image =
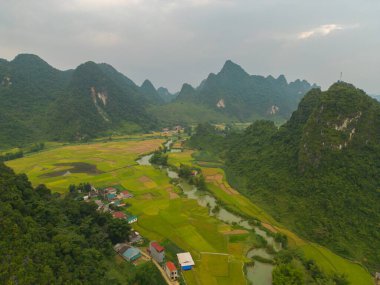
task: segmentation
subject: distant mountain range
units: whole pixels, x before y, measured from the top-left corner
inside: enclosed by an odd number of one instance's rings
[[[249,121],[259,118],[266,118],[274,120],[284,120],[288,118],[304,94],[313,87],[308,82],[297,80],[289,84],[282,75],[276,79],[270,76],[266,77],[249,75],[239,66],[230,61],[226,62],[222,70],[217,74],[211,74],[196,89],[185,83],[178,94],[172,94],[164,87],[156,89],[149,80],[145,80],[141,86],[136,85],[133,81],[106,63],[85,62],[73,70],[61,71],[51,66],[36,55],[21,54],[11,61],[0,59],[0,142],[0,146],[12,146],[31,142],[49,140],[84,140],[92,137],[114,133],[126,133],[136,131],[146,131],[159,128],[168,124],[209,122]]]
[[[250,75],[238,65],[229,60],[224,65],[221,71],[216,74],[211,73],[196,89],[188,84],[184,84],[176,99],[167,105],[153,108],[152,112],[157,115],[162,114],[160,118],[169,123],[176,120],[191,121],[195,122],[200,121],[208,121],[211,117],[216,122],[222,118],[226,121],[250,121],[263,118],[272,120],[285,121],[297,107],[300,100],[309,90],[317,86],[311,84],[304,80],[298,80],[288,83],[284,75],[275,78],[271,76],[266,77],[254,75]],[[191,108],[187,108],[186,117],[172,116],[184,109],[183,104]],[[200,116],[195,108],[203,108],[209,115]],[[195,117],[190,117],[192,112]]]

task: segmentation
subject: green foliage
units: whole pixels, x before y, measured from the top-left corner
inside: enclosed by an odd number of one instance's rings
[[[155,127],[155,122],[145,110],[145,101],[138,87],[130,80],[108,65],[90,62],[80,65],[77,69],[68,71],[60,71],[52,67],[37,56],[24,54],[18,56],[12,61],[0,61],[0,99],[2,103],[0,107],[0,146],[24,145],[28,143],[44,140],[76,140],[85,141],[92,137],[102,135],[110,131],[123,132],[121,131],[148,130]]]
[[[12,170],[0,163],[0,249],[4,262],[0,262],[0,284],[110,284],[105,275],[107,269],[104,265],[104,261],[113,255],[112,242],[120,240],[120,231],[127,235],[128,231],[123,225],[115,225],[115,220],[109,215],[97,213],[95,204],[76,201],[69,196],[63,197],[52,193],[43,184],[34,190],[25,175],[15,175]],[[122,228],[115,231],[116,226]]]
[[[157,269],[153,263],[146,263],[140,267],[135,277],[134,283],[136,284],[143,285],[147,284],[152,285],[166,285],[166,281],[163,278],[161,274]]]
[[[380,176],[380,104],[360,90],[346,83],[336,83],[325,92],[315,89],[309,92],[301,102],[298,109],[287,123],[278,130],[272,122],[257,121],[242,134],[234,133],[219,136],[216,131],[210,128],[204,128],[190,139],[190,143],[205,151],[217,153],[225,160],[227,174],[231,183],[264,208],[276,219],[306,238],[324,245],[343,256],[355,259],[366,265],[373,271],[380,269],[380,257],[377,253],[380,246],[380,230],[378,221],[380,220],[380,181],[375,178]]]
[[[178,95],[178,96],[171,105],[174,106],[179,103],[192,103],[217,113],[233,120],[248,121],[265,118],[273,120],[288,118],[296,108],[298,103],[304,94],[313,87],[307,82],[298,80],[289,84],[283,75],[280,76],[276,79],[271,76],[266,77],[250,75],[243,70],[240,66],[228,60],[218,74],[211,74],[203,81],[199,87],[195,89],[186,83]],[[196,122],[203,122],[197,119]]]
[[[168,164],[168,156],[161,151],[156,151],[150,159],[149,162],[153,164],[165,166],[169,165]]]
[[[313,260],[308,260],[304,258],[302,254],[296,251],[292,250],[284,250],[277,253],[275,260],[277,265],[272,273],[273,277],[273,284],[296,284],[303,285],[301,284],[316,285],[325,285],[329,284],[334,285],[347,285],[349,284],[345,276],[335,275],[337,274],[328,275],[322,272],[317,266]]]

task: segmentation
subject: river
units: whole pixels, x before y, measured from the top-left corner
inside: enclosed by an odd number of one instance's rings
[[[189,184],[182,179],[178,185],[183,191],[187,198],[197,200],[198,204],[203,207],[207,207],[209,210],[209,215],[214,216],[225,223],[231,224],[233,223],[238,225],[247,230],[253,231],[258,235],[264,238],[270,246],[271,245],[278,252],[281,248],[281,244],[277,243],[274,238],[270,236],[264,231],[257,226],[253,226],[246,220],[230,212],[221,206],[219,206],[219,211],[213,211],[217,205],[217,199],[209,193],[205,193],[199,190],[193,185]],[[272,285],[272,271],[274,266],[271,264],[265,263],[255,260],[253,265],[246,266],[246,277],[249,282],[254,285]],[[266,252],[265,248],[253,248],[248,251],[246,257],[251,258],[254,256],[259,256],[266,259],[272,260],[274,256]],[[149,161],[152,156],[152,154],[141,157],[137,162],[141,165],[152,165]],[[174,179],[179,177],[176,172],[166,168],[167,176]],[[168,149],[173,141],[169,141],[165,145]]]

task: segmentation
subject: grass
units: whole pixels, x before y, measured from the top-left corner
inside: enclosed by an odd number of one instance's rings
[[[54,191],[62,193],[66,192],[70,184],[78,184],[82,182],[89,182],[98,187],[117,185],[127,189],[135,196],[127,201],[131,205],[127,211],[138,216],[138,222],[132,226],[149,240],[169,241],[178,247],[191,253],[196,262],[195,270],[185,274],[187,284],[246,284],[244,274],[241,269],[245,260],[244,254],[251,244],[254,234],[248,234],[244,237],[232,243],[224,232],[232,230],[231,226],[224,224],[215,218],[208,215],[208,210],[198,205],[196,201],[178,196],[174,199],[170,199],[169,187],[174,188],[164,171],[150,166],[140,166],[134,161],[138,156],[152,151],[158,148],[165,140],[161,139],[113,141],[108,142],[77,145],[69,145],[53,148],[19,159],[7,162],[17,173],[26,173],[34,186],[43,183]],[[80,162],[90,164],[104,173],[93,174],[89,173],[76,173],[66,176],[47,177],[46,174],[69,169],[71,164]],[[203,256],[201,252],[223,253],[229,255],[234,261],[233,266],[225,258],[219,259],[220,269],[213,264],[215,257]],[[120,273],[110,269],[110,274],[121,280]],[[235,244],[239,244],[240,250],[236,250]]]
[[[184,250],[191,252],[196,263],[195,269],[184,274],[187,284],[246,284],[242,268],[245,261],[245,254],[248,249],[255,241],[254,235],[250,233],[233,237],[224,233],[233,230],[233,228],[208,215],[208,210],[199,206],[195,200],[190,200],[179,196],[174,199],[170,199],[170,193],[166,190],[172,186],[164,171],[148,166],[138,166],[134,159],[143,154],[151,152],[159,147],[165,140],[156,138],[137,137],[132,140],[128,138],[115,141],[76,145],[52,145],[47,150],[15,160],[6,163],[18,173],[27,173],[34,186],[43,183],[54,191],[63,193],[67,191],[69,185],[84,182],[89,182],[99,187],[114,185],[120,185],[134,194],[134,198],[128,199],[128,203],[132,204],[128,211],[138,216],[139,221],[132,226],[150,240],[169,241]],[[230,187],[227,182],[223,170],[219,168],[202,166],[204,174],[215,177],[208,182],[208,186],[215,196],[233,210],[248,216],[258,218],[262,221],[272,225],[275,229],[287,235],[291,246],[302,249],[306,257],[314,259],[325,272],[337,272],[346,274],[352,284],[372,284],[371,277],[363,267],[338,256],[325,248],[306,241],[302,239],[279,224],[259,207],[237,192],[230,193],[224,189]],[[76,173],[66,176],[47,177],[43,175],[71,168],[61,163],[77,163],[79,162],[93,165],[104,173],[96,174]],[[169,163],[179,166],[180,163],[193,164],[197,163],[191,150],[180,153],[169,153]],[[208,252],[228,254],[228,258],[201,253]],[[117,272],[111,272],[113,276]]]
[[[257,218],[261,221],[270,225],[274,229],[279,232],[286,234],[288,238],[290,246],[301,249],[306,258],[315,260],[319,267],[326,273],[337,273],[346,275],[351,284],[358,285],[374,284],[372,278],[366,269],[359,264],[350,261],[335,254],[326,248],[302,239],[292,232],[282,226],[263,210],[243,195],[236,193],[232,194],[220,187],[221,184],[228,184],[223,170],[219,168],[201,166],[202,171],[206,178],[207,185],[212,194],[230,208],[247,216]],[[194,165],[208,165],[195,160],[196,156],[194,152],[186,151],[182,153],[171,153],[169,157],[169,163],[172,162]],[[207,176],[215,178],[207,180]],[[239,250],[237,245],[234,250]],[[219,177],[221,174],[222,178]]]

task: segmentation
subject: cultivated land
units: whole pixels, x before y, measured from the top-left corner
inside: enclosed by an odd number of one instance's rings
[[[120,185],[134,193],[134,198],[127,200],[132,205],[127,210],[139,216],[139,222],[132,225],[147,238],[175,245],[183,250],[191,252],[196,263],[194,270],[185,273],[186,284],[246,284],[243,269],[246,251],[257,242],[254,234],[240,231],[239,229],[221,222],[215,218],[208,215],[208,209],[198,205],[196,201],[183,197],[180,190],[172,185],[164,171],[150,166],[139,166],[135,160],[141,155],[151,152],[160,147],[165,140],[157,138],[144,139],[136,137],[130,140],[121,137],[119,141],[94,143],[86,145],[77,145],[59,146],[19,159],[7,162],[18,173],[27,173],[34,186],[43,183],[53,190],[62,193],[66,192],[70,184],[78,184],[82,182],[89,182],[97,187]],[[210,163],[197,163],[191,150],[180,153],[170,153],[168,162],[177,166],[181,163],[201,165],[209,188],[217,198],[221,200],[230,208],[247,216],[255,217],[266,223],[268,228],[284,233],[288,236],[290,245],[301,248],[307,257],[315,260],[321,268],[328,272],[346,273],[352,284],[372,284],[371,277],[364,268],[338,256],[324,248],[301,239],[280,225],[270,216],[246,198],[230,187],[226,180],[223,170]],[[62,174],[52,176],[48,174],[57,173]],[[75,172],[69,169],[77,168]]]

